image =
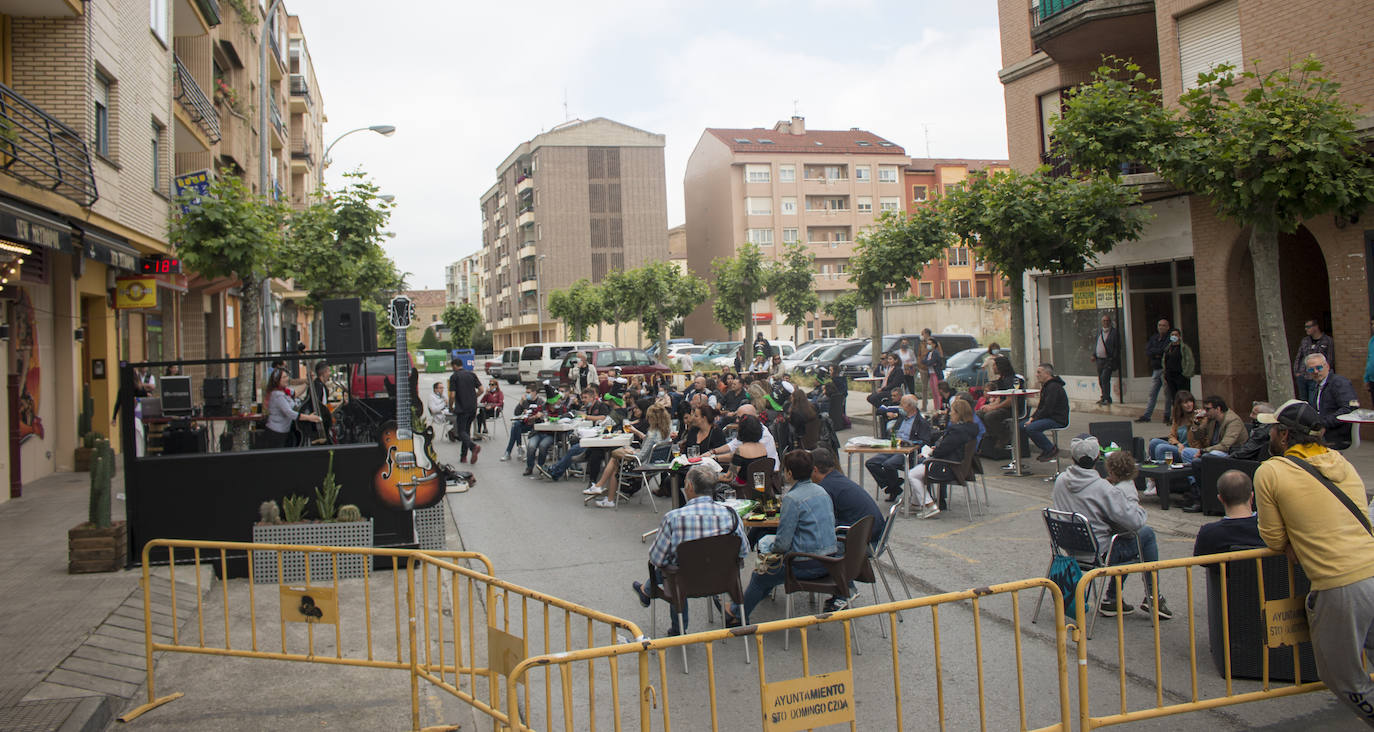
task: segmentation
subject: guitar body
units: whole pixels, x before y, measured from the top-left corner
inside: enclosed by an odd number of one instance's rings
[[[388,508],[407,511],[433,506],[444,494],[444,486],[436,469],[437,459],[431,442],[422,435],[411,434],[410,438],[402,438],[396,422],[389,421],[384,425],[381,440],[382,464],[374,477],[374,488],[377,498]]]

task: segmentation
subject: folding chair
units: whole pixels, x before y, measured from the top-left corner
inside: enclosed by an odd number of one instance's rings
[[[649,486],[649,478],[662,472],[668,468],[666,464],[671,454],[672,441],[661,441],[652,447],[649,464],[641,464],[637,455],[629,455],[621,460],[615,496],[617,510],[621,500],[628,501],[635,491],[626,489],[639,484],[640,503],[644,494],[648,494],[654,512],[658,512],[654,495]],[[661,468],[655,467],[655,458],[661,458],[657,461],[663,464]]]
[[[1117,541],[1134,541],[1137,547],[1136,556],[1141,557],[1138,536],[1132,532],[1115,533],[1110,537],[1106,554],[1100,552],[1096,538],[1085,515],[1045,508],[1042,513],[1050,538],[1052,550],[1051,562],[1046,571],[1047,577],[1052,569],[1054,557],[1062,555],[1074,559],[1083,571],[1110,566],[1110,558]],[[1084,595],[1085,612],[1091,612],[1086,637],[1091,640],[1093,627],[1099,612],[1092,599],[1103,581],[1112,582],[1114,578],[1100,577],[1091,583]],[[1031,622],[1037,621],[1046,588],[1042,587]]]
[[[932,458],[926,458],[926,465],[944,465],[948,467],[949,477],[938,480],[931,479],[929,466],[927,470],[926,481],[931,487],[932,495],[938,495],[933,492],[939,490],[939,503],[947,503],[949,485],[957,485],[963,487],[966,495],[966,506],[970,523],[973,518],[973,507],[976,501],[973,491],[973,482],[977,476],[972,467],[977,460],[975,453],[976,445],[971,441],[965,446],[965,453],[962,460],[957,462],[951,460]],[[984,482],[983,486],[986,497],[986,487]]]
[[[798,592],[823,593],[831,596],[852,597],[848,588],[852,581],[873,581],[867,546],[872,533],[872,516],[865,516],[850,526],[845,535],[843,556],[836,557],[791,551],[783,556],[785,574],[784,589],[786,596],[786,618],[792,618],[792,595]],[[811,558],[829,570],[829,576],[812,579],[799,579],[795,577],[793,567],[795,561]],[[784,650],[789,648],[790,634],[790,630],[784,632]],[[858,636],[855,632],[854,637],[856,652],[860,653]]]
[[[870,564],[878,578],[883,582],[889,601],[896,602],[895,597],[891,589],[885,572],[879,560],[885,552],[894,573],[899,581],[907,599],[912,599],[912,594],[905,581],[889,543],[896,521],[897,514],[900,508],[898,504],[894,504],[889,508],[884,528],[877,542],[869,545],[868,549]],[[899,611],[897,614],[899,622],[905,622]],[[876,604],[876,583],[874,589]]]
[[[664,584],[651,596],[663,599],[673,608],[681,633],[686,631],[681,612],[690,598],[713,598],[724,593],[743,610],[744,592],[740,577],[743,561],[739,554],[741,545],[741,539],[733,532],[680,543],[676,552],[677,564],[660,568]],[[750,663],[749,636],[740,636],[745,650],[746,663]],[[656,628],[656,605],[651,605],[651,628]],[[685,644],[682,651],[684,673],[689,673]],[[707,603],[708,623],[713,621],[713,603]],[[742,624],[748,625],[747,617],[741,617]]]

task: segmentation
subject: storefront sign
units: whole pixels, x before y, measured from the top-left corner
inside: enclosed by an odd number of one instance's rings
[[[1308,621],[1304,604],[1304,597],[1299,597],[1264,601],[1264,611],[1267,623],[1267,633],[1266,644],[1270,649],[1285,646],[1295,646],[1310,640]]]
[[[157,282],[155,277],[126,277],[116,279],[116,309],[142,309],[158,307]]]
[[[1073,282],[1073,310],[1091,310],[1097,308],[1096,284],[1094,278],[1078,279]]]
[[[846,670],[765,684],[763,692],[764,712],[764,729],[768,732],[789,732],[855,721],[854,697],[851,672]]]
[[[754,323],[771,323],[773,319],[773,314],[769,312],[767,313],[752,313],[752,318]]]
[[[72,237],[71,228],[62,222],[38,215],[37,213],[7,202],[0,204],[0,238],[59,250],[67,252],[72,251]]]
[[[1120,287],[1118,277],[1096,277],[1096,309],[1113,309],[1120,306]]]
[[[207,169],[174,176],[174,192],[178,198],[189,193],[195,195],[188,204],[184,204],[180,207],[183,213],[189,213],[191,206],[200,204],[202,196],[208,195],[211,181],[211,171]]]

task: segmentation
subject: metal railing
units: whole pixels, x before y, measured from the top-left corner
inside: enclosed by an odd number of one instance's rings
[[[1087,1],[1088,0],[1038,0],[1038,12],[1039,20],[1042,22],[1057,14],[1074,6]]]
[[[219,114],[192,75],[178,56],[174,56],[175,72],[174,97],[206,136],[211,144],[218,143],[222,138]]]
[[[308,104],[310,102],[309,89],[309,85],[304,74],[298,73],[294,73],[290,75],[290,93],[294,96],[304,96]]]
[[[311,147],[308,140],[303,137],[292,142],[292,157],[313,161],[313,157]]]
[[[91,206],[99,197],[90,155],[86,142],[77,131],[57,120],[7,86],[0,84],[0,169],[19,180],[39,188],[52,191],[85,207]]]
[[[281,116],[279,107],[276,101],[275,97],[270,97],[270,115],[271,123],[284,140],[288,135],[286,126]]]

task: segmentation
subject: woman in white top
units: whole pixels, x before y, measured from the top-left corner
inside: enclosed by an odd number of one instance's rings
[[[619,483],[618,472],[623,459],[634,454],[642,465],[647,463],[656,444],[669,439],[671,435],[671,423],[667,410],[656,402],[648,408],[646,415],[649,427],[638,451],[628,447],[621,447],[611,452],[599,481],[583,491],[587,495],[603,495],[596,503],[597,507],[614,508]]]
[[[298,419],[309,422],[321,423],[321,416],[314,414],[301,414],[295,408],[286,386],[287,373],[280,369],[274,369],[270,376],[267,397],[264,411],[266,415],[265,432],[261,446],[265,448],[276,448],[285,446],[290,435],[292,423]]]

